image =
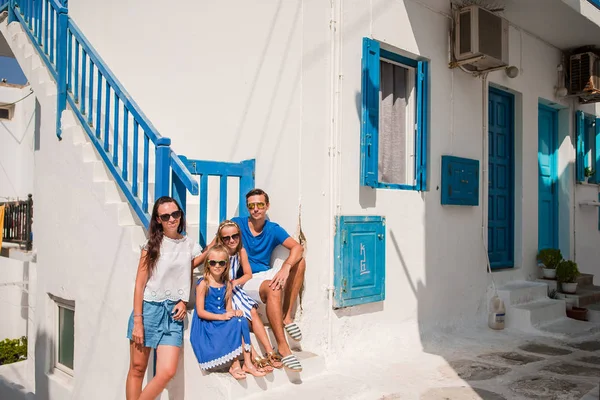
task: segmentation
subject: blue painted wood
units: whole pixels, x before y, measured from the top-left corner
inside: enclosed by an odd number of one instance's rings
[[[73,39],[72,34],[69,30],[67,36],[68,37],[67,48],[67,92],[72,93],[73,89],[72,82],[72,73],[73,75],[72,66],[72,62],[71,64],[73,49],[72,51],[73,43]]]
[[[187,191],[185,186],[182,181],[177,174],[173,171],[171,178],[172,185],[171,189],[172,197],[177,201],[185,215],[187,212]]]
[[[549,248],[558,248],[558,195],[557,191],[558,183],[558,171],[557,167],[558,147],[558,114],[556,110],[550,108],[540,104],[538,108],[538,220],[538,250]]]
[[[587,1],[596,7],[600,9],[600,0],[589,0]]]
[[[94,84],[94,65],[92,61],[90,59],[89,74],[89,81],[88,110],[88,120],[87,118],[88,125],[92,126],[93,124],[93,102],[94,98],[93,94],[94,94],[93,90]]]
[[[358,305],[385,300],[385,244],[386,240],[385,218],[380,216],[336,216],[335,255],[334,278],[334,307],[338,308]]]
[[[113,92],[114,94],[114,114],[113,119],[114,117],[113,124],[113,163],[115,166],[119,166],[118,160],[119,160],[118,156],[119,140],[119,109],[120,103],[117,94]],[[154,197],[157,198],[159,197]]]
[[[144,142],[143,153],[143,161],[142,184],[142,207],[145,212],[149,211],[148,210],[148,204],[149,182],[148,178],[149,172],[149,137],[145,135],[143,137]]]
[[[85,50],[86,49],[82,49],[81,70],[81,94],[79,103],[80,105],[80,111],[82,115],[86,115],[86,88],[87,66],[87,56]]]
[[[422,191],[427,190],[427,160],[429,104],[429,66],[427,61],[418,61],[381,49],[378,42],[369,38],[363,38],[362,69],[362,112],[361,135],[361,185],[376,188],[414,190]],[[382,58],[397,62],[415,68],[416,97],[415,136],[415,184],[393,184],[378,181],[378,147],[380,94],[380,62]]]
[[[595,148],[595,156],[593,168],[595,172],[592,178],[594,183],[600,183],[600,126],[600,118],[596,118],[595,121],[595,144],[594,142]]]
[[[489,159],[488,222],[488,253],[491,269],[514,267],[514,155],[514,98],[510,94],[490,87],[489,94],[489,113],[488,126],[489,140],[488,145]]]
[[[66,110],[67,94],[67,85],[66,81],[67,71],[67,33],[68,17],[66,12],[62,12],[58,14],[57,54],[58,56],[57,65],[57,109],[56,132],[58,138],[61,139],[62,131],[62,126],[61,119],[63,111]]]
[[[576,114],[576,182],[583,182],[585,178],[584,173],[584,146],[585,124],[584,113],[581,111],[577,111]]]
[[[361,170],[360,177],[362,186],[377,187],[378,176],[377,171],[378,144],[379,105],[380,59],[380,47],[378,42],[368,38],[363,38],[362,65],[362,112],[361,135]]]
[[[103,81],[102,76],[99,70],[97,72],[97,89],[96,112],[96,136],[99,140],[101,136],[101,125],[102,93]]]
[[[138,196],[138,157],[139,135],[139,127],[138,123],[134,120],[133,122],[134,130],[133,128],[132,158],[133,158],[132,163],[133,163],[132,168],[132,191],[134,196]]]
[[[227,182],[228,176],[224,175],[220,177],[220,187],[219,210],[219,221],[224,221],[227,217],[227,192],[228,194],[227,187]]]
[[[76,40],[75,45],[75,50],[74,71],[74,99],[75,103],[79,103],[79,62],[80,58],[79,51],[79,44]]]
[[[170,183],[171,147],[170,149],[171,141],[169,138],[162,137],[157,140],[155,148],[155,176],[156,180],[155,185],[155,199],[164,196],[168,196],[170,193]]]
[[[9,1],[7,0],[1,0],[0,3],[0,12],[3,12],[7,10],[9,5]]]
[[[451,156],[442,156],[441,179],[441,205],[479,206],[479,160],[470,159]]]
[[[247,160],[241,162],[242,167],[244,170],[244,174],[240,177],[239,194],[239,216],[248,216],[249,212],[246,205],[245,195],[251,190],[255,187],[255,159]]]
[[[110,95],[111,91],[109,82],[105,80],[105,111],[104,115],[105,119],[104,124],[104,151],[107,152],[109,151],[109,143],[110,121]]]
[[[193,177],[191,173],[187,167],[188,161],[186,157],[182,156],[178,156],[171,150],[171,167],[174,172],[179,178],[182,182],[185,188],[193,195],[199,195],[199,186],[197,181]]]
[[[208,174],[201,174],[200,177],[200,213],[199,236],[199,244],[203,247],[205,247],[207,243],[207,227],[208,193]]]
[[[124,180],[128,181],[128,168],[129,170],[128,161],[128,147],[129,139],[128,134],[129,116],[128,109],[124,106],[123,125],[123,129],[122,164],[122,175]]]

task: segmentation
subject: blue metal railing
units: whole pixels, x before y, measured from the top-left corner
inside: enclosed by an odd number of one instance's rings
[[[0,0],[0,12],[7,10],[9,4],[9,0]]]
[[[199,205],[200,211],[199,234],[199,242],[202,247],[206,246],[208,222],[207,216],[208,202],[208,180],[210,176],[215,176],[220,178],[219,187],[219,222],[227,219],[228,177],[239,178],[239,216],[247,215],[248,211],[241,205],[245,205],[245,194],[254,187],[255,181],[255,159],[246,160],[239,163],[235,163],[195,160],[189,160],[182,158],[187,168],[194,175],[200,175],[200,200]],[[186,203],[185,192],[180,185],[174,179],[174,186],[173,190],[174,196],[182,203]]]
[[[150,176],[154,176],[154,199],[171,193],[171,177],[179,197],[185,198],[185,191],[198,195],[198,184],[181,159],[171,150],[171,140],[160,135],[103,61],[67,14],[67,8],[57,0],[8,0],[9,22],[18,21],[23,27],[57,84],[57,116],[56,127],[57,137],[61,137],[61,116],[68,103],[141,222],[149,227],[149,207],[151,192]],[[154,161],[154,172],[149,170]]]

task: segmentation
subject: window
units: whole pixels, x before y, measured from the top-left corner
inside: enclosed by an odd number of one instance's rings
[[[576,114],[577,154],[576,173],[578,182],[584,182],[586,177],[586,170],[594,173],[589,178],[588,182],[593,183],[600,183],[596,172],[600,167],[600,119],[590,115],[586,114],[578,110]]]
[[[361,185],[376,188],[415,190],[426,190],[427,170],[427,126],[428,62],[414,60],[380,48],[379,42],[364,37],[363,42],[362,77],[362,115],[361,138]]]
[[[588,2],[589,2],[596,7],[600,9],[600,0],[588,0]]]
[[[0,120],[11,120],[13,116],[15,106],[13,105],[0,105]]]
[[[54,368],[73,376],[74,366],[74,322],[75,306],[74,302],[53,297],[56,305],[56,335],[55,346],[56,350]]]

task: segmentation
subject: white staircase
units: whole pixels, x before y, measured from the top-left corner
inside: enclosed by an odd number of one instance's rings
[[[506,309],[505,328],[538,334],[542,334],[564,339],[580,337],[590,335],[600,331],[600,324],[571,319],[566,317],[566,304],[564,300],[558,299],[549,299],[548,294],[548,285],[543,282],[521,281],[512,281],[497,289],[498,295],[504,302]]]

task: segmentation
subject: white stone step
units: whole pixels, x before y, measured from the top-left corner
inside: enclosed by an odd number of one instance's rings
[[[597,337],[600,332],[600,323],[585,321],[581,321],[565,317],[557,320],[542,324],[537,327],[537,331],[546,335],[565,340],[571,340],[574,338]]]
[[[513,305],[523,304],[542,299],[548,299],[548,287],[545,283],[528,281],[512,281],[497,289],[498,295],[504,302],[506,307]]]
[[[508,308],[505,322],[507,327],[526,330],[529,328],[535,327],[545,323],[566,317],[566,303],[562,300],[556,300],[548,298],[518,305],[512,306]]]

